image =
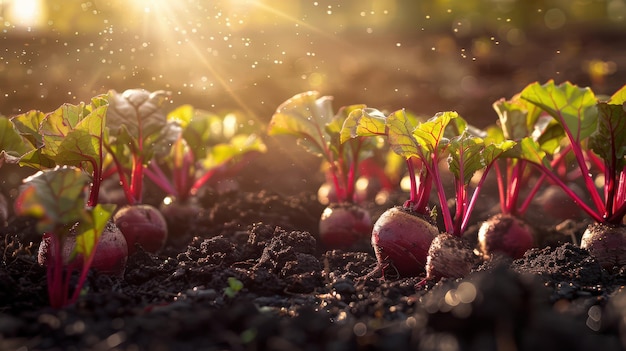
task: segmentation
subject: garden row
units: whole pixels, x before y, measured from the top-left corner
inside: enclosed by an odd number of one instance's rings
[[[347,249],[360,240],[370,240],[384,275],[417,276],[426,271],[425,280],[465,276],[478,261],[498,253],[518,258],[537,243],[532,228],[522,220],[532,200],[547,184],[561,188],[593,221],[580,242],[606,269],[626,264],[624,218],[626,214],[626,86],[608,98],[597,98],[590,88],[581,88],[568,82],[559,85],[532,83],[511,99],[494,102],[499,123],[481,131],[453,111],[440,112],[427,120],[404,110],[388,113],[362,105],[345,106],[334,112],[331,98],[312,91],[298,94],[279,106],[266,129],[234,112],[221,116],[186,105],[165,114],[163,106],[169,95],[162,91],[129,90],[94,97],[89,104],[65,105],[50,113],[32,111],[10,118],[0,118],[0,162],[18,163],[41,171],[24,180],[14,204],[16,215],[37,218],[37,230],[43,234],[38,261],[47,268],[49,303],[58,308],[77,301],[90,268],[108,274],[123,274],[127,257],[138,244],[148,251],[159,252],[168,236],[165,217],[190,218],[198,213],[193,200],[198,191],[210,181],[231,176],[242,162],[267,150],[260,134],[295,136],[299,144],[322,158],[328,183],[323,185],[330,203],[320,218],[319,237],[326,249]],[[365,178],[385,191],[399,187],[399,177],[406,171],[409,185],[408,201],[385,212],[373,223],[371,216],[360,204],[373,199],[363,194],[357,180]],[[502,211],[481,225],[477,249],[462,238],[489,175],[495,177]],[[145,177],[168,194],[160,210],[141,202]],[[125,195],[120,208],[104,199],[101,182],[114,178]],[[568,184],[576,178],[585,190],[577,193]],[[80,272],[77,286],[70,286],[73,271]],[[437,228],[436,216],[442,216],[443,228]]]

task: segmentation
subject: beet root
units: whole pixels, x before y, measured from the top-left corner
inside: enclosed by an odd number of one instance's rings
[[[124,274],[128,255],[128,249],[125,237],[117,227],[112,222],[108,222],[98,241],[91,266],[91,268],[103,274],[121,276]],[[63,247],[62,254],[64,264],[69,264],[76,269],[82,269],[84,263],[84,259],[82,255],[77,256],[71,263],[70,258],[76,244],[76,237],[75,233],[71,233],[66,238]],[[43,238],[40,244],[38,254],[38,263],[44,267],[50,262],[54,262],[54,254],[56,251],[53,246],[53,241],[50,234],[44,234]]]
[[[159,210],[165,219],[168,226],[168,234],[176,235],[175,234],[174,230],[181,234],[188,230],[194,221],[202,211],[202,209],[196,197],[191,197],[184,202],[172,197],[166,197],[159,208]]]
[[[141,245],[143,249],[149,252],[155,253],[162,249],[166,241],[168,234],[167,224],[165,219],[158,209],[150,205],[144,204],[138,205],[126,206],[120,209],[114,216],[113,221],[124,235],[126,239],[128,246],[129,255],[136,251],[135,243]]]
[[[331,204],[322,213],[319,223],[319,230],[320,240],[327,249],[345,249],[350,247],[361,240],[365,240],[372,234],[372,221],[369,212],[361,207],[351,203],[344,203],[340,204]]]
[[[531,248],[535,246],[535,242],[533,230],[525,222],[518,218],[509,214],[498,214],[483,222],[478,233],[479,250],[487,257],[497,253],[506,255],[515,259],[523,257],[524,253]]]
[[[626,226],[620,225],[613,225],[601,223],[595,223],[588,226],[581,239],[581,248],[587,249],[591,255],[595,257],[603,268],[609,270],[615,267],[620,267],[626,265]]]
[[[393,267],[400,276],[416,276],[424,272],[429,248],[433,239],[439,234],[438,228],[426,218],[407,209],[400,207],[393,207],[382,214],[374,225],[371,238],[377,259],[381,267]],[[384,270],[388,272],[389,268]]]
[[[469,274],[471,270],[481,259],[475,254],[471,245],[465,239],[449,234],[445,233],[437,236],[432,242],[428,251],[426,267],[427,279],[454,278],[461,278]]]

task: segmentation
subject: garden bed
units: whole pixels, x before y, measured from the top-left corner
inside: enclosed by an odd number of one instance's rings
[[[571,233],[579,238],[584,228],[584,220],[559,232],[544,225],[544,236],[553,238],[552,246],[530,251],[520,260],[493,259],[477,267],[465,278],[434,281],[420,288],[415,287],[423,277],[394,279],[381,277],[372,251],[365,244],[354,250],[325,251],[316,244],[315,231],[322,206],[308,194],[286,197],[270,191],[251,192],[239,191],[221,195],[211,194],[203,198],[204,210],[185,232],[172,228],[172,238],[161,254],[155,255],[141,250],[129,257],[125,275],[120,278],[91,274],[88,280],[88,292],[75,304],[60,310],[48,308],[45,271],[36,262],[37,243],[27,244],[32,238],[32,223],[17,220],[2,230],[3,264],[0,271],[1,296],[0,317],[1,348],[19,350],[65,349],[88,350],[117,349],[186,350],[325,349],[348,350],[353,349],[486,350],[513,347],[519,350],[588,349],[618,350],[623,347],[626,296],[621,292],[626,279],[623,271],[607,272],[585,251],[568,242]],[[243,283],[243,289],[227,292],[230,277]],[[376,214],[385,209],[384,205],[370,209]]]

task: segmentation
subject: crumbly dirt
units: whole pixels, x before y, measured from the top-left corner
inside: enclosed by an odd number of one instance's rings
[[[522,259],[512,261],[497,256],[478,266],[464,278],[435,280],[419,284],[424,277],[399,278],[381,277],[372,251],[367,249],[326,251],[317,244],[315,228],[322,206],[307,196],[282,196],[277,193],[240,191],[221,195],[211,194],[206,206],[183,233],[175,233],[161,254],[150,254],[141,249],[130,257],[124,277],[112,277],[91,273],[87,283],[87,291],[76,304],[57,310],[48,307],[45,272],[36,262],[36,243],[28,244],[23,241],[33,223],[14,219],[2,232],[3,263],[0,269],[0,349],[29,350],[316,350],[327,349],[342,350],[365,349],[388,350],[476,350],[515,349],[519,350],[588,349],[620,350],[624,345],[626,295],[621,291],[626,279],[625,270],[606,271],[585,251],[570,243],[530,250]],[[232,277],[243,283],[243,289],[227,295],[228,281]],[[575,231],[579,236],[586,223],[580,223]]]

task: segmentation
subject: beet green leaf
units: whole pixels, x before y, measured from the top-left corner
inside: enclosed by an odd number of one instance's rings
[[[521,98],[537,106],[548,113],[558,121],[566,131],[572,142],[579,142],[585,139],[595,131],[597,123],[597,110],[596,106],[597,100],[590,88],[581,88],[567,82],[557,86],[552,80],[543,85],[536,82],[526,87],[521,94]]]
[[[5,161],[9,163],[18,163],[22,156],[34,150],[34,146],[30,143],[23,139],[16,129],[14,125],[10,119],[0,116],[0,168]]]
[[[273,116],[268,127],[268,135],[279,135],[283,134],[292,135],[298,138],[298,143],[310,152],[324,157],[331,162],[333,161],[329,153],[328,146],[330,142],[330,137],[326,130],[326,125],[331,122],[334,116],[332,108],[332,97],[328,96],[319,97],[319,92],[313,91],[298,94],[281,104]]]
[[[88,211],[88,214],[84,221],[80,222],[77,232],[79,234],[76,238],[76,244],[75,248],[76,254],[81,254],[85,257],[90,257],[94,251],[101,235],[104,231],[109,220],[111,218],[116,207],[114,204],[99,204]]]
[[[64,166],[49,170],[41,171],[25,179],[15,203],[16,212],[20,215],[33,217],[38,219],[37,230],[43,232],[53,231],[60,226],[70,225],[85,219],[85,189],[91,178],[78,168]]]
[[[40,125],[39,132],[43,139],[44,146],[42,150],[43,154],[49,157],[58,165],[76,166],[93,175],[99,176],[102,165],[103,153],[103,134],[108,103],[105,95],[92,98],[92,104],[88,105],[81,103],[77,105],[65,104],[53,112],[47,115]]]

